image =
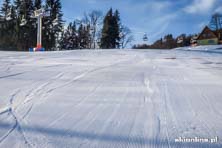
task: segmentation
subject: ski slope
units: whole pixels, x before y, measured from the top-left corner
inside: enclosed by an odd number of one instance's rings
[[[98,50],[94,51],[90,50],[35,53],[11,52],[0,52],[0,148],[27,148],[31,147],[42,148],[123,148],[127,147],[134,148],[150,148],[154,147],[167,148],[187,147],[192,148],[201,147],[222,147],[222,109],[222,54],[209,52],[193,51],[188,51],[178,49],[174,50]],[[219,139],[216,143],[206,142],[175,142],[175,139],[180,137],[189,138],[213,138],[218,137]]]

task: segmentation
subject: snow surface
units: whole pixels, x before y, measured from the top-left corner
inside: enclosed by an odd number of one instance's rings
[[[24,148],[29,147],[46,148],[75,148],[79,147],[88,148],[97,148],[152,147],[222,147],[222,109],[222,54],[211,52],[200,52],[178,50],[100,50],[92,51],[88,50],[76,51],[26,53],[20,52],[0,52],[0,148],[7,148],[19,147]],[[216,143],[176,143],[175,139],[180,137],[189,138],[215,138],[217,135],[220,141]],[[207,47],[197,47],[204,50]]]
[[[222,45],[209,45],[207,46],[203,46],[189,47],[184,47],[178,48],[175,50],[179,50],[194,51],[200,51],[205,52],[218,53],[222,53]]]

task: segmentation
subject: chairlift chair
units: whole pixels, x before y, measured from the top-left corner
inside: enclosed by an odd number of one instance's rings
[[[27,21],[24,17],[24,15],[21,21],[20,26],[25,26],[27,23]]]
[[[56,17],[57,18],[52,21],[53,26],[54,26],[58,25],[58,18]]]
[[[143,39],[143,41],[148,41],[148,39],[147,34],[144,34]]]
[[[35,13],[32,13],[30,17],[30,18],[34,18],[32,19],[36,18]]]
[[[8,21],[12,20],[11,14],[11,10],[9,10],[6,15],[6,19],[5,17],[6,21]]]
[[[12,14],[8,14],[6,17],[6,21],[8,21],[12,20],[11,15]]]

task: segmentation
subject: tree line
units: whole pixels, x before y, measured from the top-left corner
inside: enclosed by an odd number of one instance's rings
[[[59,39],[59,35],[62,30],[64,21],[62,19],[63,15],[61,9],[62,8],[60,0],[44,0],[44,4],[42,0],[15,0],[12,4],[10,0],[4,0],[2,6],[0,10],[0,49],[13,50],[27,50],[31,47],[35,47],[36,43],[37,26],[36,21],[38,21],[34,17],[34,11],[43,8],[48,14],[48,16],[43,18],[42,24],[43,24],[42,33],[43,31],[43,36],[42,43],[45,48],[49,50],[53,50],[57,45],[57,40]]]
[[[68,25],[67,28],[62,31],[61,39],[60,43],[61,49],[69,50],[70,49],[94,49],[98,48],[107,49],[115,49],[124,48],[130,43],[133,41],[133,38],[131,30],[127,27],[125,26],[121,23],[120,14],[118,10],[113,11],[111,7],[106,14],[107,15],[103,16],[102,12],[97,10],[94,10],[88,13],[85,13],[83,18],[81,19],[75,20]]]
[[[173,48],[189,46],[191,45],[191,41],[190,43],[192,37],[197,36],[197,34],[189,34],[191,35],[182,34],[175,38],[174,38],[172,34],[168,34],[164,36],[164,37],[157,40],[152,44],[150,45],[147,44],[143,44],[133,45],[134,50],[135,49],[173,49]],[[181,39],[180,43],[179,41],[178,43],[178,39]]]
[[[130,29],[122,24],[120,18],[120,14],[118,10],[113,11],[112,8],[109,10],[105,16],[103,16],[102,11],[94,10],[88,13],[85,13],[83,18],[79,20],[73,20],[73,22],[67,23],[63,20],[62,5],[60,0],[14,0],[12,3],[11,0],[4,0],[2,5],[0,9],[0,50],[12,50],[27,51],[31,47],[35,47],[37,38],[37,21],[34,17],[34,11],[43,8],[47,16],[43,17],[42,24],[42,46],[47,50],[55,50],[86,49],[105,48],[103,49],[121,48],[125,48],[133,39]]]
[[[195,39],[196,36],[197,38],[198,34],[189,34],[191,35],[182,34],[174,38],[172,34],[167,34],[169,35],[165,35],[164,37],[157,40],[152,44],[151,45],[145,44],[132,45],[134,49],[173,49],[173,48],[189,46],[192,44],[192,39],[196,40]],[[210,20],[209,27],[212,30],[216,33],[221,33],[222,35],[222,14],[216,13],[214,14],[213,14]],[[222,37],[221,38],[222,40]]]

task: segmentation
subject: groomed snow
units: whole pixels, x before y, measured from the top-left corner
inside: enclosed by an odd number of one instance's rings
[[[213,47],[198,47],[199,51],[171,50],[93,50],[32,53],[14,52],[0,52],[0,148],[12,148],[16,147],[21,148],[31,147],[42,148],[106,148],[145,147],[149,148],[154,147],[196,147],[222,147],[222,102],[222,55],[217,52],[201,52],[207,48],[211,49]],[[216,136],[219,138],[217,143],[203,142],[184,142],[175,142],[175,138],[215,138]],[[214,46],[213,49],[215,49],[220,46]]]

